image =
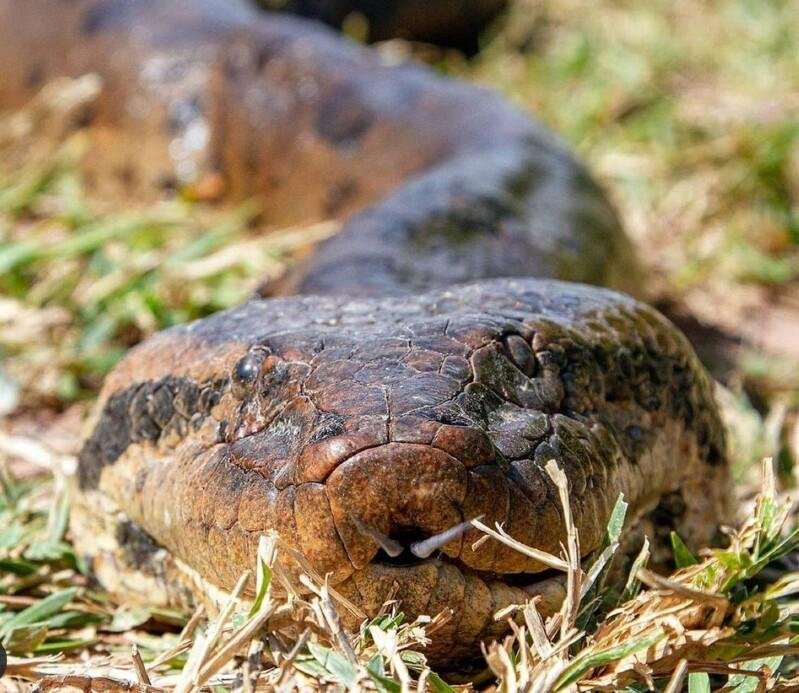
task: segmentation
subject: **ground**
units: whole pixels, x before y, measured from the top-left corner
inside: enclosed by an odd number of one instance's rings
[[[698,566],[675,538],[676,564],[686,567],[668,583],[643,571],[627,593],[596,602],[594,591],[547,630],[528,612],[529,644],[523,636],[487,653],[490,673],[462,672],[485,686],[551,688],[634,685],[629,663],[639,656],[638,691],[648,675],[659,688],[754,690],[769,678],[731,676],[744,641],[756,664],[792,676],[793,591],[799,579],[790,557],[775,559],[795,547],[793,507],[784,497],[795,487],[799,439],[799,44],[796,2],[750,0],[625,2],[621,0],[514,1],[509,15],[485,37],[483,50],[472,60],[426,47],[385,44],[379,50],[416,53],[443,71],[499,89],[518,105],[535,113],[578,152],[609,191],[648,271],[650,298],[685,328],[719,382],[718,395],[730,433],[742,524],[731,551],[707,555]],[[201,615],[181,634],[188,615],[127,608],[92,590],[70,548],[66,524],[68,501],[63,475],[73,464],[83,418],[105,374],[126,348],[156,330],[242,301],[268,270],[277,274],[309,238],[331,232],[325,224],[304,230],[261,228],[256,207],[218,210],[189,189],[146,211],[91,198],[77,171],[82,145],[80,132],[65,135],[58,94],[90,99],[91,82],[52,85],[26,112],[0,116],[0,641],[15,659],[13,672],[33,679],[70,672],[81,686],[91,677],[130,678],[135,670],[134,643],[158,686],[184,685],[219,661],[218,681],[229,683],[246,670],[229,639],[250,640],[248,628],[278,603],[268,597],[252,614],[237,614],[216,641]],[[393,690],[407,677],[419,678],[420,660],[395,648],[418,649],[423,624],[398,626],[389,616],[365,631],[352,650],[341,644],[325,591],[318,602],[296,606],[308,619],[311,636],[263,680],[365,681],[372,687]],[[624,600],[628,631],[605,613],[612,598]],[[771,456],[775,471],[758,503],[751,501],[763,482],[761,459]],[[274,634],[267,646],[272,652],[291,651],[291,634]],[[427,686],[446,691],[446,684],[428,672]],[[58,652],[65,656],[57,664],[44,658]]]

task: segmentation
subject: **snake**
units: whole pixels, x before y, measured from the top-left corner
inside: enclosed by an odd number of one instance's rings
[[[536,595],[554,609],[564,595],[563,581],[539,552],[559,555],[567,530],[557,485],[546,469],[553,460],[568,480],[570,511],[584,558],[601,550],[618,496],[626,499],[628,526],[656,537],[675,529],[690,547],[710,542],[729,511],[729,458],[711,381],[687,340],[665,317],[645,303],[645,274],[606,194],[562,143],[542,125],[488,89],[448,77],[397,55],[359,45],[318,24],[285,14],[267,14],[242,0],[0,0],[0,104],[13,109],[53,78],[94,74],[103,91],[78,119],[89,140],[83,173],[95,188],[148,205],[178,187],[212,185],[226,201],[257,197],[267,224],[300,226],[334,219],[339,231],[316,244],[280,278],[269,277],[250,301],[195,322],[166,329],[131,349],[105,380],[80,451],[72,532],[96,579],[110,590],[154,604],[192,604],[212,589],[226,594],[250,567],[265,533],[279,537],[278,563],[296,585],[305,570],[324,577],[341,602],[347,628],[377,614],[391,596],[408,618],[447,610],[450,617],[435,633],[426,653],[436,661],[455,661],[508,628],[494,613]],[[476,518],[536,551],[521,552],[474,526]]]
[[[358,33],[372,41],[381,41],[400,38],[446,47],[452,47],[469,56],[479,51],[481,38],[487,27],[508,8],[508,0],[442,0],[432,3],[421,0],[345,0],[258,0],[258,4],[268,10],[290,12],[320,21],[330,26],[342,29],[354,22],[361,27]]]

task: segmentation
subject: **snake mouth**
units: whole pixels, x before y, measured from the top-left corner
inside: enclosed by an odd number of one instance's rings
[[[317,532],[303,547],[310,561],[319,556],[319,570],[345,565],[333,562],[333,557],[348,562],[351,573],[374,563],[395,568],[412,567],[434,557],[475,574],[501,579],[506,575],[538,575],[550,566],[487,535],[472,522],[478,519],[490,527],[499,524],[515,539],[544,552],[557,554],[564,534],[559,507],[548,491],[545,472],[530,464],[541,484],[524,494],[513,469],[494,460],[477,464],[468,455],[456,456],[429,444],[392,442],[350,455],[325,479],[323,500],[328,502],[330,520],[326,527],[327,541],[322,545]],[[593,549],[593,541],[585,541],[586,550]],[[346,578],[343,568],[338,576]]]
[[[486,571],[473,570],[456,558],[454,559],[441,552],[431,557],[421,558],[414,554],[410,548],[406,548],[401,554],[392,556],[381,549],[372,560],[371,564],[387,569],[401,570],[406,569],[410,571],[417,567],[431,563],[436,564],[445,563],[467,573],[478,577],[485,582],[499,581],[510,587],[527,590],[533,595],[537,594],[535,587],[541,583],[556,579],[565,579],[563,573],[554,569],[550,569],[537,572],[501,573]]]
[[[420,615],[433,618],[442,613],[450,614],[443,626],[437,626],[427,653],[436,658],[458,657],[474,651],[478,640],[500,636],[507,628],[507,616],[497,617],[498,612],[538,597],[538,610],[546,616],[558,611],[565,597],[565,575],[485,534],[473,521],[483,521],[487,526],[502,525],[512,537],[548,553],[557,553],[562,533],[560,513],[543,490],[538,501],[520,493],[514,484],[513,471],[494,460],[479,459],[466,445],[456,449],[451,444],[446,451],[424,443],[392,442],[349,455],[326,479],[326,493],[336,531],[335,540],[340,541],[354,571],[335,587],[370,617],[384,611],[386,600],[392,600],[409,621]],[[459,429],[462,438],[480,432],[475,428]]]
[[[507,629],[507,618],[517,612],[507,607],[523,605],[535,598],[538,611],[544,618],[558,611],[566,595],[565,574],[553,570],[531,573],[502,574],[473,570],[457,559],[440,552],[430,558],[420,558],[408,550],[391,557],[381,549],[365,567],[356,571],[335,589],[356,603],[370,618],[384,610],[387,601],[393,601],[397,610],[405,615],[406,622],[420,616],[431,618],[444,614],[443,625],[438,625],[425,652],[436,661],[462,657],[473,653],[478,641],[501,636]],[[356,618],[349,625],[357,628]]]
[[[445,563],[458,569],[480,578],[485,582],[501,582],[508,586],[525,590],[530,589],[533,595],[538,594],[535,588],[537,584],[558,578],[563,578],[564,573],[553,568],[534,572],[503,573],[487,570],[476,570],[471,568],[457,557],[450,557],[440,549],[454,539],[466,533],[471,528],[472,522],[464,522],[438,534],[430,536],[416,529],[407,529],[396,532],[389,538],[385,538],[391,543],[385,548],[380,548],[370,563],[388,569],[406,569],[410,570],[428,563]]]
[[[386,541],[381,541],[381,547],[371,562],[400,567],[411,567],[424,561],[428,557],[419,556],[412,548],[430,537],[418,530],[406,529],[395,533],[390,537],[385,537]]]

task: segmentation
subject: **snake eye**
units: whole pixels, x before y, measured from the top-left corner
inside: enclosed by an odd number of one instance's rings
[[[259,350],[248,353],[238,361],[233,370],[232,379],[234,387],[241,392],[248,390],[257,380],[267,353],[263,350]]]

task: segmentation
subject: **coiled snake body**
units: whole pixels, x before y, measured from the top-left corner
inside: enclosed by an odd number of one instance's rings
[[[267,219],[279,224],[338,218],[343,226],[282,280],[265,285],[263,298],[157,335],[131,351],[107,379],[80,460],[81,507],[74,530],[98,577],[110,588],[145,593],[148,601],[191,601],[193,592],[176,574],[188,571],[225,590],[252,564],[260,534],[271,529],[364,614],[375,614],[393,588],[407,615],[453,608],[454,617],[436,636],[431,652],[438,659],[470,653],[479,639],[502,632],[492,615],[499,607],[549,589],[544,565],[493,540],[471,549],[480,534],[473,528],[425,545],[424,541],[478,516],[531,546],[557,553],[564,533],[557,493],[543,466],[553,458],[566,473],[583,553],[599,547],[614,500],[623,491],[635,522],[677,529],[692,544],[708,541],[726,511],[728,471],[723,436],[708,378],[683,336],[652,308],[605,287],[639,293],[640,273],[611,208],[585,172],[544,129],[488,91],[447,79],[412,64],[393,64],[299,18],[265,16],[245,4],[228,0],[0,0],[0,99],[13,107],[51,76],[99,73],[105,89],[87,120],[91,143],[86,173],[95,183],[146,201],[160,185],[222,177],[229,198],[258,194]]]

